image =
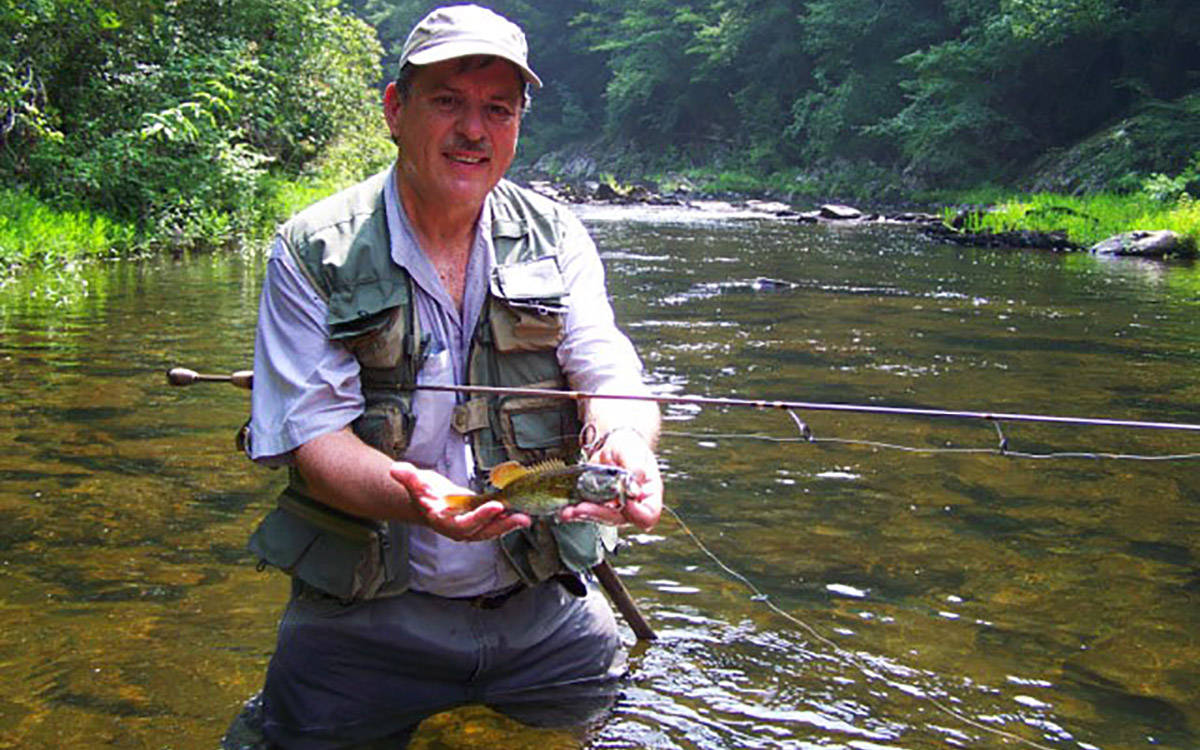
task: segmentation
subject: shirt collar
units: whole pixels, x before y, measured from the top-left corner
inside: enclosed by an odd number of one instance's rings
[[[458,310],[443,288],[429,259],[421,249],[401,201],[396,183],[395,165],[393,165],[385,181],[384,192],[387,223],[391,246],[390,253],[394,262],[406,270],[423,292],[457,317]],[[492,206],[493,196],[488,194],[478,221],[468,272],[464,303],[466,330],[472,330],[488,291],[489,280],[495,265],[495,251],[492,239]],[[482,271],[478,266],[484,264]]]

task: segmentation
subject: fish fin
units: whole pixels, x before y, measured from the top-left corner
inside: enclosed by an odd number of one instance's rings
[[[507,461],[493,467],[490,473],[489,480],[492,485],[498,488],[502,488],[519,478],[526,475],[530,471],[516,461]]]
[[[523,477],[542,474],[566,468],[566,464],[560,459],[547,459],[524,467],[519,462],[512,460],[501,463],[492,468],[489,477],[490,483],[498,489],[502,489]]]
[[[526,468],[527,473],[541,474],[568,468],[562,459],[555,458],[551,458],[537,462]]]

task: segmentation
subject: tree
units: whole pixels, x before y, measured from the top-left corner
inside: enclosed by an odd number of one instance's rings
[[[21,11],[8,10],[0,19],[15,42],[0,61],[0,76],[30,82],[3,101],[13,125],[6,130],[5,157],[0,169],[58,202],[82,202],[113,216],[140,221],[150,235],[180,239],[227,236],[254,225],[265,168],[295,172],[319,153],[366,106],[376,106],[368,85],[377,78],[378,47],[370,27],[342,13],[331,0],[43,0]]]
[[[901,84],[909,103],[894,116],[883,119],[871,132],[897,141],[909,166],[939,181],[1013,180],[1043,153],[1068,146],[1154,100],[1178,98],[1194,86],[1200,52],[1200,8],[1186,0],[1143,2],[1120,0],[958,0],[947,4],[962,29],[952,37],[900,58],[910,74]],[[1191,154],[1181,153],[1179,169]]]

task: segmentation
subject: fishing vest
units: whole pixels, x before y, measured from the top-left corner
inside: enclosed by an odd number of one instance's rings
[[[384,192],[390,169],[306,209],[281,228],[280,237],[305,276],[326,303],[329,339],[347,347],[358,360],[365,407],[351,427],[360,440],[397,460],[405,454],[415,421],[412,390],[425,359],[428,335],[421,335],[410,275],[392,261]],[[563,208],[506,181],[498,183],[488,203],[496,262],[468,358],[468,381],[474,385],[566,390],[567,384],[555,352],[564,335],[566,291],[556,255],[565,230]],[[274,565],[321,592],[346,600],[368,599],[407,591],[410,579],[408,525],[400,521],[380,522],[342,512],[310,497],[298,470],[289,469],[289,484],[250,538],[249,547],[264,565]],[[578,460],[580,423],[574,401],[539,396],[488,396],[469,397],[454,410],[453,427],[470,439],[479,478],[497,464],[511,459],[525,464],[549,458]],[[583,572],[602,560],[616,544],[615,527],[543,519],[501,538],[502,551],[524,582],[533,585],[565,571]]]

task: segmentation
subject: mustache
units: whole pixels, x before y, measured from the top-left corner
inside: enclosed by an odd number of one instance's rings
[[[448,147],[448,150],[465,151],[479,153],[488,158],[492,157],[490,142],[485,138],[474,140],[464,137],[461,135],[455,135]]]

